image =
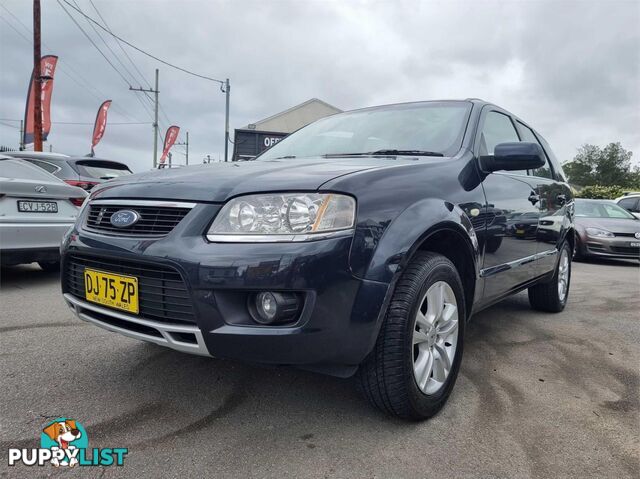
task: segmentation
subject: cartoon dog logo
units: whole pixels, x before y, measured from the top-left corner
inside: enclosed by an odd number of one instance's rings
[[[76,420],[66,419],[64,420],[55,421],[43,429],[43,433],[47,435],[50,439],[58,444],[57,446],[53,446],[49,448],[53,451],[60,450],[67,450],[71,451],[77,449],[77,447],[70,444],[82,437],[82,433],[76,426]],[[54,457],[51,461],[54,466],[65,466],[74,467],[78,462],[78,458],[72,457],[69,461],[64,455],[65,459],[59,460]]]

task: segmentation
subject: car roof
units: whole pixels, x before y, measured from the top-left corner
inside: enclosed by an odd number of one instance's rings
[[[576,198],[575,200],[576,202],[593,203],[615,203],[615,200],[607,199],[594,199],[580,198]]]
[[[58,160],[65,159],[69,158],[69,155],[59,153],[47,152],[25,151],[13,151],[9,152],[5,152],[6,155],[15,158],[28,158],[33,159],[54,160]]]

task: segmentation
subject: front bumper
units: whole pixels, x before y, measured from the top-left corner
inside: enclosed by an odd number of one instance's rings
[[[640,239],[629,237],[599,238],[593,238],[586,235],[583,253],[588,256],[594,256],[618,258],[640,259],[640,247],[631,246],[632,243],[636,244],[640,244]]]
[[[145,341],[149,341],[184,352],[265,364],[292,365],[342,376],[350,375],[372,349],[377,337],[380,316],[388,290],[388,284],[354,278],[350,271],[348,259],[352,236],[301,243],[239,244],[208,243],[198,228],[191,229],[198,216],[198,206],[190,214],[192,221],[181,224],[169,235],[158,240],[104,236],[80,229],[73,229],[63,242],[63,293],[68,304],[80,318],[103,328]],[[159,321],[114,310],[88,302],[71,289],[65,280],[66,263],[76,256],[146,262],[173,268],[182,276],[192,302],[195,320],[193,324]],[[271,290],[303,293],[306,299],[300,317],[290,326],[265,326],[247,322],[246,302],[241,298],[250,292]]]

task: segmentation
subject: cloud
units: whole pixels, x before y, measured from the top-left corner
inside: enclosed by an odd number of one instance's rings
[[[604,144],[616,140],[640,155],[640,3],[608,1],[348,2],[303,1],[94,1],[111,28],[121,36],[159,56],[206,75],[231,79],[231,128],[240,127],[316,96],[344,110],[399,101],[475,97],[490,100],[522,117],[542,132],[562,160],[570,160],[582,143]],[[129,87],[100,55],[55,2],[43,2],[43,53],[59,54],[61,61],[53,98],[53,121],[92,122],[100,102],[108,97],[114,100],[110,122],[151,121],[148,101]],[[128,50],[149,83],[155,68],[160,68],[161,124],[164,129],[173,123],[190,132],[190,157],[197,163],[208,153],[216,158],[223,152],[224,98],[217,84],[190,77]],[[3,67],[0,76],[0,118],[21,118],[31,67],[31,46],[2,20],[0,24],[0,53]],[[96,152],[126,162],[139,171],[151,167],[152,135],[150,124],[140,125],[110,125]],[[49,138],[57,151],[87,153],[92,125],[55,125]],[[30,2],[8,1],[2,4],[30,28]],[[140,87],[139,76],[112,39],[105,38],[131,72],[128,82]],[[15,145],[18,131],[0,124],[0,144]],[[2,8],[0,15],[29,38],[30,34]],[[86,21],[75,17],[103,50],[110,55]],[[98,17],[88,0],[77,0],[80,7],[93,17]],[[175,158],[183,158],[177,146]]]

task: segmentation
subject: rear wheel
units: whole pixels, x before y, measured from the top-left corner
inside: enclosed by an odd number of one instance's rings
[[[528,289],[529,301],[532,308],[538,310],[548,312],[560,312],[565,308],[567,301],[569,292],[571,275],[571,250],[569,245],[566,241],[560,249],[559,258],[554,274],[551,280],[547,282],[538,284]]]
[[[457,376],[463,351],[464,326],[466,315],[462,284],[455,266],[444,256],[433,253],[419,253],[411,262],[397,284],[374,349],[359,369],[357,378],[360,389],[372,404],[386,413],[409,419],[425,419],[434,415],[442,408],[451,392]]]
[[[575,246],[573,252],[573,260],[577,261],[581,261],[585,259],[584,248],[580,239],[578,235],[576,233],[575,238]]]
[[[37,263],[41,268],[43,270],[47,272],[55,272],[60,270],[60,261],[56,261],[48,262],[41,261]]]

